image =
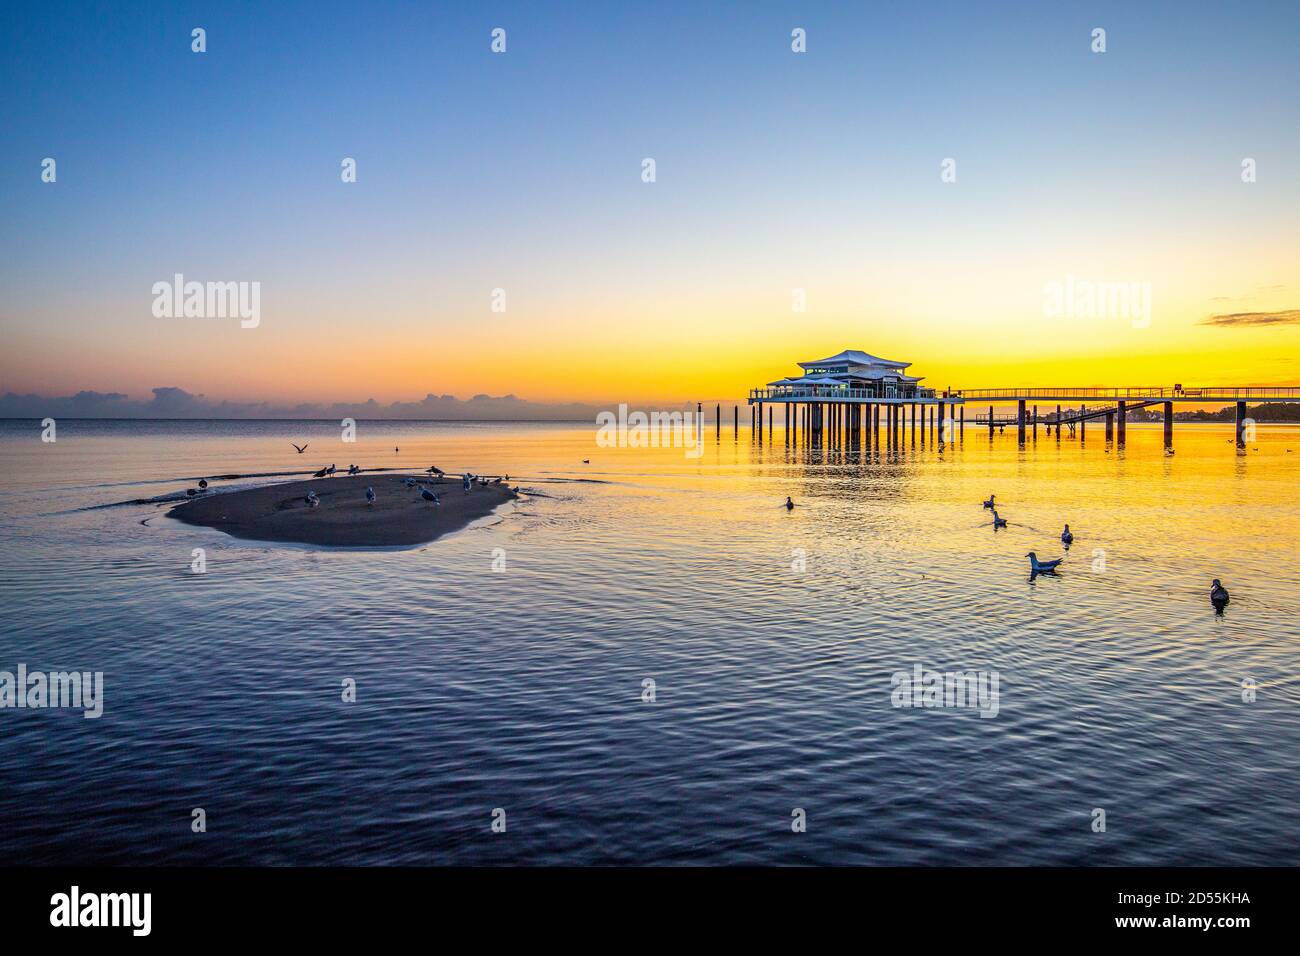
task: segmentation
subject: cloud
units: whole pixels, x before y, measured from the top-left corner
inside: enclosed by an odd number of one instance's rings
[[[1300,308],[1270,312],[1249,312],[1218,314],[1212,315],[1200,324],[1221,327],[1245,327],[1300,324]]]
[[[580,403],[554,404],[533,402],[510,395],[496,397],[481,393],[466,402],[448,394],[428,394],[421,401],[381,404],[370,398],[364,402],[279,404],[268,402],[247,402],[215,401],[175,386],[153,388],[151,400],[132,400],[127,394],[81,391],[74,395],[58,397],[12,393],[0,394],[0,417],[24,418],[63,417],[71,418],[244,419],[305,419],[414,420],[593,421],[602,407]]]

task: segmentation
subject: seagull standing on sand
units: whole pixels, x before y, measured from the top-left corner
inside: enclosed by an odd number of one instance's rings
[[[375,501],[376,497],[373,487],[368,486],[365,491],[365,497],[368,505],[373,505]]]
[[[462,484],[464,492],[469,493],[471,489],[471,476],[467,473],[462,476]]]
[[[439,497],[428,489],[421,486],[421,495],[422,499],[435,505],[440,505],[440,501]]]
[[[1050,573],[1054,574],[1058,566],[1063,559],[1058,558],[1053,560],[1040,562],[1035,552],[1031,551],[1026,555],[1030,560],[1031,570],[1033,574],[1046,573]]]
[[[351,464],[348,469],[348,475],[355,475],[361,473],[361,468],[357,465]]]
[[[333,477],[336,471],[336,465],[332,463],[327,469],[327,473],[329,477]]]
[[[1214,579],[1212,583],[1212,588],[1210,594],[1210,599],[1217,613],[1221,614],[1230,601],[1230,597],[1228,591],[1222,585],[1219,579]]]
[[[309,490],[304,499],[309,508],[316,508],[320,503],[319,499],[314,491]]]
[[[313,477],[319,478],[323,478],[327,476],[328,472],[328,467],[324,467],[313,474]]]
[[[1062,543],[1067,546],[1073,542],[1074,537],[1068,524],[1066,524],[1060,538]]]

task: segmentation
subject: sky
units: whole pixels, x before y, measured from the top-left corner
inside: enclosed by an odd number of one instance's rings
[[[1300,3],[1225,3],[418,3],[4,4],[0,17],[0,394],[118,393],[145,400],[159,387],[226,402],[418,402],[427,395],[512,395],[537,403],[733,400],[811,360],[851,347],[911,363],[934,386],[1300,384],[1300,55]],[[189,281],[258,282],[261,311],[254,329],[231,318],[155,316],[153,285],[180,273]],[[1053,306],[1058,290],[1127,289],[1150,310]],[[191,51],[193,28],[206,30],[206,53]],[[806,53],[791,50],[793,29],[806,30]],[[356,160],[356,182],[342,182],[343,159]],[[505,30],[506,52],[491,51],[493,29]],[[1093,29],[1105,29],[1105,53],[1093,52]],[[55,159],[56,181],[42,181],[44,159]]]

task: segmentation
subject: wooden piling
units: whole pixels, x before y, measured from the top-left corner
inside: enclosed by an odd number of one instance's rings
[[[1163,431],[1164,447],[1168,449],[1172,448],[1173,442],[1173,404],[1170,400],[1163,403]]]
[[[1126,444],[1126,402],[1122,401],[1118,401],[1117,405],[1116,440],[1119,445]]]
[[[1245,435],[1246,428],[1245,424],[1247,416],[1246,411],[1246,403],[1242,401],[1235,402],[1235,439],[1236,447],[1240,449],[1244,449],[1246,444]]]
[[[1018,441],[1022,446],[1025,442],[1026,434],[1026,403],[1024,399],[1017,400],[1017,425]]]

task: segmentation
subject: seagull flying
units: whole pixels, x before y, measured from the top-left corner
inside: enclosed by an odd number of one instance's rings
[[[291,444],[295,449],[298,454],[303,454],[308,446],[308,443],[306,443],[302,446],[298,446],[294,443],[291,442]]]

